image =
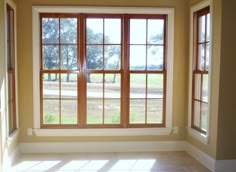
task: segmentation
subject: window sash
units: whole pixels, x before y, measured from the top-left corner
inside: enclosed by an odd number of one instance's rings
[[[79,20],[77,30],[77,39],[78,52],[77,56],[79,60],[78,70],[63,70],[59,69],[55,70],[44,70],[42,63],[42,45],[56,45],[60,46],[60,44],[52,44],[42,43],[41,39],[41,60],[40,80],[41,90],[40,94],[41,106],[41,128],[70,128],[87,127],[91,128],[96,127],[155,127],[164,127],[166,119],[165,118],[165,111],[166,97],[165,99],[166,91],[166,55],[165,51],[166,29],[166,15],[110,15],[104,14],[99,15],[81,14],[76,15],[71,15]],[[117,18],[119,16],[121,20],[121,25],[125,30],[125,32],[122,30],[121,37],[122,35],[121,44],[114,44],[121,46],[121,70],[103,70],[105,69],[97,70],[87,69],[85,64],[87,60],[81,57],[85,57],[86,52],[84,44],[86,41],[85,29],[86,22],[85,21],[86,18],[98,18],[104,17],[113,18]],[[43,124],[42,103],[43,90],[42,83],[42,75],[45,73],[54,73],[58,74],[65,73],[79,73],[77,83],[78,81],[77,93],[78,91],[78,107],[77,124],[73,125],[57,124],[53,124],[47,125]],[[163,70],[148,70],[147,66],[145,71],[135,70],[129,70],[128,66],[129,62],[129,58],[124,58],[129,56],[129,49],[131,44],[128,45],[124,42],[127,42],[129,38],[129,17],[140,19],[140,18],[153,19],[164,19],[164,43],[158,46],[163,46]],[[86,101],[88,100],[86,93],[87,88],[86,85],[87,82],[86,79],[87,74],[100,74],[104,75],[109,74],[119,74],[121,77],[121,89],[120,105],[121,103],[120,112],[120,124],[101,124],[93,124],[91,125],[86,123],[87,114],[87,105]],[[145,124],[130,124],[128,116],[129,112],[129,104],[126,100],[130,100],[129,96],[130,80],[129,82],[130,75],[135,73],[156,74],[163,74],[163,97],[162,122],[157,124],[147,123],[147,111],[145,114]],[[64,18],[72,16],[69,14],[48,14],[42,13],[40,16],[42,22],[42,18],[52,17],[57,18],[63,17]],[[103,44],[86,44],[89,45],[100,45],[105,46],[110,44]],[[42,39],[42,23],[41,24],[41,37]],[[144,44],[144,46],[148,46],[150,44]],[[145,97],[145,101],[149,100]]]

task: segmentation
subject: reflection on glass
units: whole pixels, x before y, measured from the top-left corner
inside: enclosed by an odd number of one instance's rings
[[[64,45],[66,46],[61,46],[61,69],[66,69],[68,70],[77,69],[77,46],[75,45]]]
[[[104,27],[105,31],[105,44],[120,44],[121,42],[121,20],[119,19],[104,19],[105,29]]]
[[[102,44],[103,42],[103,19],[97,19],[90,18],[86,19],[86,43],[89,44]]]
[[[103,75],[101,74],[88,74],[87,77],[87,97],[90,98],[102,98],[103,96]]]
[[[146,75],[144,74],[130,74],[130,98],[145,98],[146,96]]]
[[[88,97],[87,102],[87,124],[102,124],[103,122],[103,99],[89,99]]]
[[[206,131],[207,129],[207,127],[208,123],[207,125],[208,118],[207,120],[208,114],[208,104],[206,103],[202,103],[202,110],[201,114],[202,112],[201,121],[201,128]]]
[[[60,32],[61,42],[64,43],[76,43],[77,41],[77,18],[61,18],[60,23]]]
[[[58,43],[59,41],[59,19],[57,18],[43,18],[42,21],[42,42],[45,43]]]
[[[131,45],[130,48],[130,70],[145,70],[146,66],[146,46],[135,45]]]
[[[206,56],[205,63],[206,67],[205,65],[205,70],[209,71],[207,70],[209,70],[209,66],[210,52],[210,43],[207,43],[206,46]]]
[[[164,42],[164,20],[162,19],[149,19],[148,22],[148,43],[151,44],[163,44]]]
[[[200,115],[201,111],[200,113],[201,106],[200,108],[200,102],[196,101],[194,101],[194,123],[193,124],[197,127],[201,127],[199,126],[200,124],[200,117],[201,113]]]
[[[43,74],[43,98],[59,98],[59,76],[60,78],[59,74],[45,73],[47,74]]]
[[[76,124],[77,122],[77,100],[61,100],[61,123],[64,124]]]
[[[103,69],[103,46],[97,45],[88,45],[86,48],[86,55],[87,65],[87,69],[95,70],[96,69],[100,70]]]
[[[207,102],[208,102],[208,74],[204,74],[203,76],[202,89],[202,101]]]
[[[194,83],[195,81],[194,86],[194,93],[195,91],[194,95],[194,99],[201,100],[201,91],[202,85],[201,78],[201,74],[194,74],[195,78]]]
[[[163,98],[163,74],[148,74],[148,85],[147,94],[147,98]]]
[[[207,33],[206,37],[207,35],[207,40],[205,41],[210,41],[210,21],[211,23],[210,18],[210,14],[207,14]]]
[[[150,70],[163,70],[163,58],[164,54],[163,53],[164,47],[162,46],[148,46],[147,53],[147,69]]]
[[[203,42],[206,41],[205,36],[206,35],[205,30],[205,21],[206,17],[205,16],[201,16],[199,19],[199,32],[198,30],[199,34],[199,42]]]
[[[105,124],[120,124],[120,99],[105,99],[104,106],[104,110],[105,120],[104,118]]]
[[[146,44],[146,19],[130,19],[130,44]]]
[[[43,100],[43,124],[59,124],[59,100]]]
[[[110,70],[119,70],[120,68],[120,61],[121,51],[121,47],[119,46],[114,45],[104,46],[105,50],[104,54],[105,58],[104,61],[105,69]]]
[[[198,44],[198,69],[200,70],[204,70],[205,66],[204,68],[205,64],[205,45],[204,44],[200,44],[199,46]]]
[[[120,92],[120,87],[121,89],[120,82],[120,74],[115,74],[116,73],[112,74],[106,74],[105,77],[105,95],[104,93],[105,98],[119,98],[121,97]]]
[[[44,45],[43,48],[43,68],[46,69],[50,70],[55,69],[59,69],[59,47],[54,45]]]
[[[148,99],[147,102],[147,123],[162,123],[163,121],[162,116],[163,108],[162,110],[163,106],[163,99]]]
[[[145,122],[145,100],[143,99],[131,99],[130,102],[130,113],[129,120],[130,124],[144,124]]]

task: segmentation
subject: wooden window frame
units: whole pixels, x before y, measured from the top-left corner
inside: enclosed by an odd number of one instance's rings
[[[207,135],[207,130],[205,130],[201,127],[202,119],[202,112],[203,112],[202,108],[202,104],[207,104],[209,108],[209,103],[202,100],[202,90],[203,78],[204,74],[209,76],[209,66],[207,69],[206,64],[206,46],[210,44],[210,37],[208,41],[207,38],[207,22],[209,22],[207,19],[207,14],[210,14],[210,8],[211,7],[207,6],[195,12],[193,18],[193,35],[194,41],[196,45],[193,50],[193,62],[192,81],[192,88],[191,111],[191,128],[204,135]],[[205,26],[204,31],[205,29],[204,41],[200,41],[199,38],[199,18],[203,16],[205,16],[206,20],[205,21]],[[200,113],[199,122],[199,126],[196,126],[194,120],[195,116],[194,111],[195,106],[195,102],[196,102],[200,103],[200,107],[199,111]],[[194,75],[200,75],[200,99],[195,98],[195,89],[196,76]],[[199,45],[203,45],[204,47],[204,65],[202,70],[199,63],[199,62]],[[209,84],[208,87],[209,89]]]
[[[40,124],[41,128],[128,128],[137,128],[160,127],[165,127],[166,125],[166,69],[166,31],[167,15],[161,14],[141,14],[138,15],[134,14],[129,15],[127,14],[62,14],[40,13],[40,50],[41,54],[40,73],[40,113],[41,111],[40,120]],[[79,67],[78,70],[67,71],[65,70],[44,70],[42,64],[42,49],[43,45],[42,40],[42,17],[63,18],[77,17],[78,21],[77,38],[78,53],[77,57],[79,57],[78,62]],[[86,61],[85,56],[86,52],[85,48],[86,44],[86,34],[85,30],[86,18],[90,17],[95,18],[121,18],[121,37],[122,37],[120,45],[121,47],[121,69],[113,71],[114,70],[90,70],[86,69]],[[59,73],[57,74],[68,73],[79,73],[78,82],[81,83],[77,85],[83,85],[77,87],[78,93],[82,94],[77,98],[80,100],[80,104],[78,103],[79,110],[78,113],[77,124],[43,124],[43,90],[42,77],[43,73]],[[162,45],[164,50],[163,59],[163,70],[151,70],[137,71],[129,69],[129,46],[132,44],[129,44],[129,22],[131,18],[146,19],[164,19],[164,41]],[[120,124],[104,124],[104,113],[103,116],[103,124],[86,124],[87,115],[82,115],[86,113],[86,74],[88,73],[103,74],[103,76],[107,73],[117,73],[121,75],[121,96],[120,100],[121,104]],[[150,73],[153,74],[163,74],[163,94],[162,123],[155,124],[153,123],[147,124],[147,104],[146,102],[145,111],[145,124],[130,124],[129,119],[129,102],[130,100],[129,95],[129,91],[130,85],[129,76],[133,73],[141,73],[146,75]],[[147,80],[146,82],[146,94],[147,92]],[[147,43],[146,43],[145,46],[152,45]],[[147,96],[144,101],[147,102],[147,98]],[[60,40],[58,44],[60,48]],[[104,41],[102,46],[105,46]],[[61,99],[59,97],[59,102]]]
[[[15,37],[15,11],[11,6],[11,5],[7,3],[6,5],[7,19],[7,73],[8,93],[8,134],[10,135],[14,133],[15,130],[16,132],[17,126],[17,117],[16,90],[16,64]]]

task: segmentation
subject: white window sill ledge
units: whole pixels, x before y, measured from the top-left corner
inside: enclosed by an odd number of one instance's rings
[[[14,143],[17,141],[19,134],[19,129],[16,129],[9,137],[8,135],[7,142],[8,147],[9,147]]]
[[[201,133],[197,131],[196,131],[190,127],[188,127],[188,131],[189,135],[196,139],[197,140],[205,144],[208,144],[208,136]]]
[[[142,136],[149,135],[167,135],[171,134],[172,130],[172,128],[134,128],[136,129],[130,128],[128,128],[123,129],[28,129],[34,131],[34,134],[37,136],[137,136],[144,135]],[[29,132],[28,135],[30,135]]]

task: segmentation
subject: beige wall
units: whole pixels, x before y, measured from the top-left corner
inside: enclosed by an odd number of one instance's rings
[[[236,24],[235,20],[236,14],[235,9],[236,5],[236,1],[226,1],[222,0],[222,30],[221,53],[221,66],[220,75],[219,110],[218,122],[217,145],[217,159],[236,159],[236,136],[235,134],[236,128],[236,74],[235,70],[236,58],[235,48],[236,34]]]
[[[111,0],[98,0],[94,1],[82,0],[49,0],[45,1],[39,0],[17,0],[18,20],[18,53],[19,85],[19,103],[20,125],[21,129],[20,138],[20,142],[51,141],[102,141],[107,140],[112,141],[141,140],[139,141],[158,140],[185,140],[185,127],[187,123],[187,92],[188,84],[187,86],[188,74],[188,33],[189,20],[188,15],[188,0],[158,0],[160,1],[152,0],[147,1],[139,0]],[[161,137],[155,136],[133,137],[65,137],[57,137],[53,138],[47,137],[43,137],[27,136],[27,128],[33,128],[33,99],[32,66],[32,5],[76,5],[109,6],[152,6],[175,7],[175,38],[174,47],[175,45],[174,54],[174,82],[173,89],[174,87],[173,106],[173,125],[179,127],[179,135],[174,135]]]

